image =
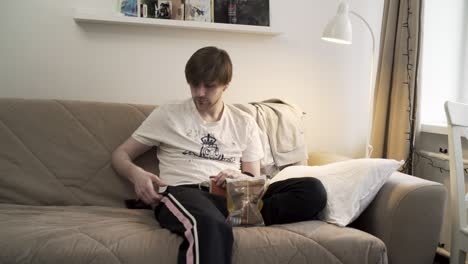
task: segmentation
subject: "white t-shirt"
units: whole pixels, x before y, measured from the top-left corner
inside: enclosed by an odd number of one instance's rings
[[[182,103],[164,105],[155,109],[132,135],[134,139],[148,146],[157,146],[157,153],[159,161],[160,177],[163,182],[173,186],[185,184],[194,184],[209,180],[209,176],[214,176],[224,169],[231,169],[240,171],[241,160],[245,162],[259,161],[264,156],[260,138],[258,126],[252,117],[238,109],[229,105],[225,104],[222,116],[219,121],[209,123],[203,120],[199,114],[192,99],[188,99]]]

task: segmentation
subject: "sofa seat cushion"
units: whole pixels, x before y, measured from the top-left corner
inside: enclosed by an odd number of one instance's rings
[[[181,238],[160,227],[150,210],[131,210],[119,208],[92,206],[35,206],[0,204],[0,263],[172,263],[176,263],[178,248]],[[385,245],[380,240],[368,234],[355,229],[339,227],[318,221],[309,221],[291,224],[265,227],[238,227],[234,228],[235,242],[233,252],[233,263],[306,263],[314,261],[316,263],[387,263]]]
[[[367,233],[357,229],[346,227],[341,227],[321,221],[308,221],[278,226],[278,227],[313,240],[321,247],[326,250],[336,258],[339,263],[376,263],[383,264],[388,263],[386,246],[383,241]],[[326,263],[320,261],[316,263]]]

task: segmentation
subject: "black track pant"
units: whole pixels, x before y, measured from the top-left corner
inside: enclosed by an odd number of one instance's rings
[[[316,219],[319,212],[325,207],[327,199],[326,191],[322,183],[316,178],[306,177],[308,178],[294,178],[274,183],[269,186],[263,197],[263,206],[261,211],[265,225],[282,224]]]
[[[164,194],[160,204],[155,209],[155,216],[161,226],[179,235],[184,239],[179,248],[178,263],[227,264],[231,263],[233,240],[233,234],[232,227],[225,221],[228,214],[226,206],[226,198],[212,195],[207,192],[194,187],[176,186],[170,186]],[[266,225],[288,223],[316,219],[318,213],[326,206],[326,192],[320,181],[314,178],[296,178],[274,183],[269,186],[263,198],[264,205],[261,211]]]

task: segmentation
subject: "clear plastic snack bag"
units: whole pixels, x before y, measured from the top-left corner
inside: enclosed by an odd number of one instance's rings
[[[234,179],[226,179],[226,191],[227,205],[229,213],[228,220],[232,226],[247,225],[263,225],[263,219],[260,212],[262,205],[262,201],[261,199],[265,190],[266,184],[266,176],[253,177],[247,176],[245,177],[241,177]]]

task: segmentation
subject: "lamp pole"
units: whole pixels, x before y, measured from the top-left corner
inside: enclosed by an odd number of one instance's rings
[[[338,7],[336,15],[330,20],[326,26],[322,35],[322,40],[343,44],[352,44],[352,27],[349,18],[349,14],[353,15],[363,22],[371,34],[372,40],[372,44],[370,68],[369,90],[368,105],[368,119],[366,140],[365,157],[370,158],[374,147],[370,144],[372,133],[373,117],[374,95],[373,75],[374,69],[375,40],[374,34],[369,24],[362,16],[355,12],[349,10],[349,4],[345,1],[341,1]]]
[[[357,13],[353,11],[349,11],[349,13],[355,16],[365,24],[371,35],[372,39],[372,48],[371,53],[370,72],[369,89],[368,108],[368,124],[366,140],[366,158],[370,158],[373,150],[373,146],[370,143],[372,133],[373,117],[374,95],[373,75],[374,67],[375,44],[375,37],[372,29],[369,24],[362,16]]]

